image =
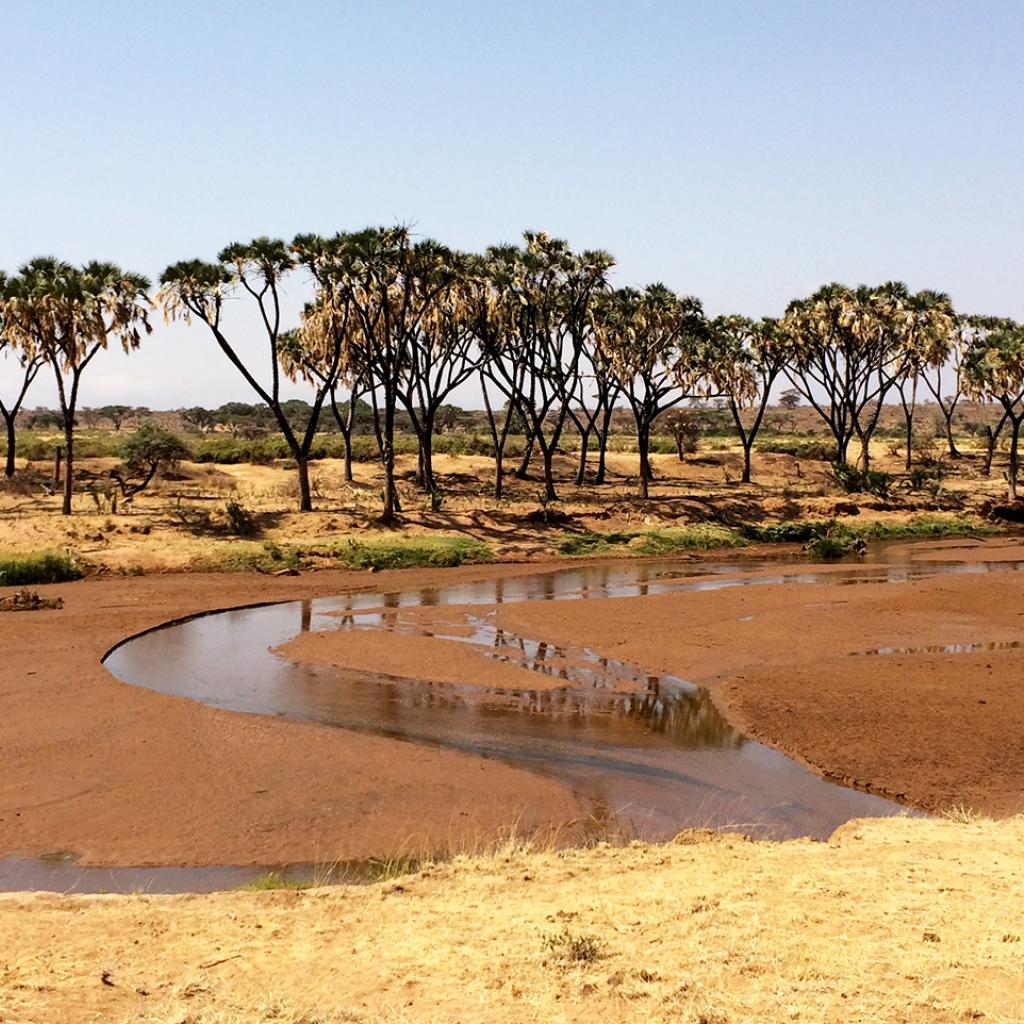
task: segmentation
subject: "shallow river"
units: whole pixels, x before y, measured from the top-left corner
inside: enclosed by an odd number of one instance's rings
[[[759,835],[824,837],[851,817],[889,815],[906,810],[891,801],[826,782],[785,756],[741,735],[721,716],[706,690],[676,676],[655,676],[582,647],[562,647],[496,627],[493,605],[524,601],[575,600],[786,583],[810,583],[840,586],[880,582],[897,583],[938,574],[1020,570],[1024,562],[904,562],[906,548],[878,547],[867,563],[776,574],[768,563],[620,563],[569,568],[504,579],[268,605],[214,613],[168,624],[124,641],[104,659],[109,671],[126,683],[236,711],[301,718],[412,742],[437,745],[498,759],[561,781],[579,794],[595,822],[620,822],[647,838],[667,837],[686,827],[728,827]],[[470,644],[479,654],[564,680],[564,688],[513,691],[429,682],[429,665],[419,680],[290,662],[272,650],[306,630],[387,630],[424,634],[409,608],[442,608],[442,626],[427,634]],[[215,889],[242,883],[266,870],[240,867],[115,869],[85,868],[58,856],[45,860],[0,860],[0,889],[33,888],[91,891],[171,891]],[[359,864],[342,866],[344,877],[359,877]],[[309,875],[311,867],[291,865],[291,874]],[[861,654],[898,653],[885,648]]]

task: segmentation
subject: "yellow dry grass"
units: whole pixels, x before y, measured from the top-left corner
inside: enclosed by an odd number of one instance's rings
[[[305,516],[295,512],[297,493],[295,471],[286,461],[268,466],[183,464],[181,480],[160,480],[115,514],[85,491],[75,494],[73,518],[59,516],[60,497],[22,486],[17,476],[11,488],[0,487],[0,552],[67,548],[89,566],[116,572],[183,570],[214,567],[263,554],[267,544],[308,549],[395,535],[378,524],[381,480],[376,462],[356,463],[354,483],[345,483],[341,461],[326,459],[312,465],[316,512]],[[705,519],[710,509],[728,521],[760,522],[804,517],[822,519],[848,513],[851,497],[838,491],[826,464],[766,453],[755,458],[753,484],[738,485],[740,454],[735,444],[682,464],[672,455],[652,455],[656,475],[650,503],[636,501],[636,454],[610,453],[607,486],[574,486],[575,456],[559,456],[559,513],[571,517],[573,528],[609,532],[663,527]],[[539,522],[541,482],[506,479],[506,497],[500,502],[491,497],[492,459],[473,455],[438,455],[434,460],[444,497],[440,510],[411,481],[416,459],[402,455],[397,461],[403,497],[403,533],[465,533],[489,544],[499,558],[516,560],[555,556],[564,531]],[[1005,489],[998,472],[986,479],[967,463],[956,466],[945,487],[960,494],[968,510]],[[224,511],[228,500],[240,503],[258,519],[258,535],[240,540],[229,532]],[[902,515],[887,510],[888,503],[861,495],[855,497],[865,518],[889,521]],[[116,460],[83,459],[79,469],[102,475]],[[880,450],[874,454],[878,468],[899,471],[899,461]],[[934,501],[922,492],[906,497],[930,510]]]
[[[961,816],[960,820],[875,820],[849,823],[827,845],[806,841],[772,844],[709,836],[685,836],[671,844],[534,852],[517,848],[431,867],[422,873],[365,887],[184,897],[11,895],[0,898],[0,1019],[7,1024],[104,1021],[146,1024],[217,1024],[373,1022],[715,1022],[924,1022],[980,1020],[993,1024],[1024,1020],[1024,817],[994,823]]]

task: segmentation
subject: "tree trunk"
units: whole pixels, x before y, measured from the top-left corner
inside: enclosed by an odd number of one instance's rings
[[[528,431],[525,440],[525,446],[523,455],[520,464],[515,473],[517,479],[524,480],[528,479],[529,466],[532,460],[533,453],[536,437],[535,433]]]
[[[1021,418],[1013,418],[1007,478],[1008,482],[1008,497],[1011,502],[1016,502],[1018,493],[1017,487],[1019,460],[1019,439],[1021,423]]]
[[[494,489],[494,498],[500,501],[503,497],[503,478],[504,442],[495,445],[495,466]]]
[[[72,515],[73,475],[73,459],[74,455],[73,448],[74,440],[73,427],[65,425],[65,450],[64,454],[65,464],[62,509],[62,515],[68,516]],[[73,418],[68,414],[69,421],[73,424]]]
[[[309,476],[308,453],[302,452],[293,453],[296,463],[300,496],[300,512],[312,512],[311,486]]]
[[[637,438],[639,457],[639,496],[645,500],[649,495],[649,482],[653,475],[651,469],[649,457],[649,427],[643,426],[637,429]]]
[[[953,411],[945,415],[945,429],[949,452],[950,457],[954,459],[958,459],[962,457],[960,452],[955,443],[952,429]]]
[[[428,415],[423,418],[423,431],[419,441],[419,472],[423,489],[429,494],[433,493],[437,487],[433,468],[433,451],[432,446],[434,431],[434,423],[433,416]]]
[[[590,431],[580,432],[580,456],[576,479],[576,485],[581,488],[585,482],[586,469],[588,458]]]
[[[385,395],[385,420],[383,426],[381,454],[385,480],[384,482],[383,521],[388,524],[394,521],[398,510],[398,503],[394,472],[394,430],[395,412],[393,395],[388,391]]]
[[[751,482],[751,465],[752,441],[743,443],[743,467],[741,479],[741,483],[747,484]]]
[[[913,411],[905,411],[906,441],[906,451],[905,468],[908,473],[913,467],[913,421],[914,415]]]
[[[606,464],[607,460],[608,439],[613,411],[613,406],[607,404],[598,430],[598,457],[597,468],[594,483],[600,486],[606,482],[607,468]]]
[[[844,435],[836,437],[837,447],[837,462],[841,464],[847,464],[848,452],[850,437]]]
[[[545,489],[545,496],[548,501],[553,501],[557,500],[557,493],[554,482],[553,463],[555,451],[555,444],[549,445],[542,445]]]
[[[16,455],[16,440],[14,414],[8,414],[5,409],[4,415],[6,430],[6,438],[7,448],[6,455],[5,476],[9,478],[13,477],[16,467],[15,461]]]

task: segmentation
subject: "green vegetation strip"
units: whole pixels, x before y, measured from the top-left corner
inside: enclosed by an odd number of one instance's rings
[[[262,543],[241,541],[224,543],[208,554],[193,560],[191,568],[196,571],[277,572],[308,567],[313,558],[339,562],[347,568],[381,570],[425,567],[442,568],[494,562],[494,552],[485,544],[473,538],[454,535],[443,535],[360,541],[352,540],[308,546],[279,546],[271,542]]]
[[[44,551],[7,556],[0,556],[0,586],[22,586],[63,582],[80,579],[84,573],[69,554],[53,551]]]
[[[639,555],[656,555],[678,551],[742,546],[748,543],[799,543],[807,545],[808,554],[816,558],[837,558],[849,553],[855,542],[903,539],[991,535],[1000,531],[963,516],[916,516],[901,522],[866,521],[862,523],[831,520],[797,520],[762,526],[745,526],[736,530],[704,524],[658,530],[604,533],[585,531],[571,533],[559,547],[560,554],[571,556],[599,555],[627,552]]]

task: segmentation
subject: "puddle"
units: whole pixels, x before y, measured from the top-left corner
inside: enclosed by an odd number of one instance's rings
[[[240,712],[291,717],[495,758],[555,779],[571,787],[597,817],[617,816],[646,838],[664,838],[688,827],[723,827],[771,837],[826,836],[849,818],[906,813],[896,803],[824,781],[785,756],[742,735],[718,712],[707,691],[679,677],[653,675],[580,646],[557,645],[497,628],[492,615],[475,606],[549,600],[579,600],[786,583],[845,585],[897,583],[948,573],[963,574],[1021,570],[1021,562],[887,562],[880,561],[778,573],[770,563],[621,563],[575,567],[515,577],[251,607],[208,614],[169,624],[127,640],[107,655],[106,668],[126,683]],[[564,681],[566,686],[538,691],[463,686],[287,661],[272,649],[310,630],[380,630],[431,635],[468,645],[484,656]],[[187,868],[85,869],[72,863],[0,860],[0,888],[51,888],[87,891],[196,891],[244,884],[268,868]],[[445,609],[443,623],[421,626],[404,611],[435,607]],[[298,866],[299,877],[309,877],[310,867]]]
[[[1016,649],[1024,646],[1024,642],[1017,640],[999,641],[968,643],[937,644],[913,646],[886,646],[864,651],[853,652],[853,656],[870,656],[936,654],[947,655],[1002,651]]]

